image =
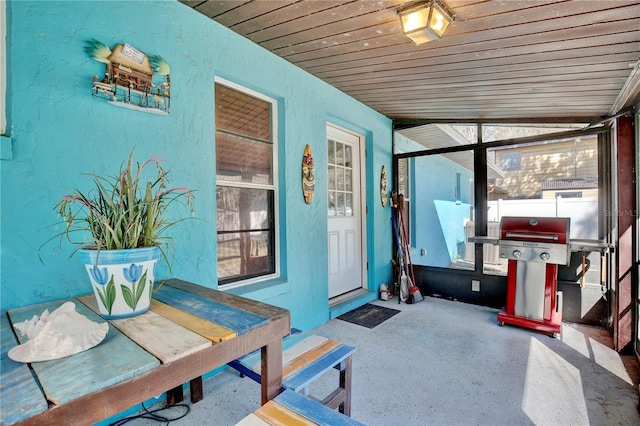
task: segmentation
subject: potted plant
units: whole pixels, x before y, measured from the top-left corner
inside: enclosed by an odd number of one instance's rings
[[[149,308],[155,275],[155,266],[162,256],[171,269],[168,252],[173,249],[173,241],[165,232],[185,218],[172,221],[165,216],[169,207],[178,202],[186,202],[193,215],[193,195],[191,189],[179,187],[168,189],[166,185],[168,172],[162,168],[160,159],[155,155],[142,164],[134,163],[133,150],[116,176],[108,177],[90,173],[94,186],[90,191],[84,192],[76,189],[70,194],[64,195],[55,208],[63,218],[66,228],[58,235],[78,246],[72,253],[72,257],[76,252],[85,265],[97,300],[101,315],[106,318],[126,318],[146,312]],[[78,234],[91,238],[78,240],[72,237]]]

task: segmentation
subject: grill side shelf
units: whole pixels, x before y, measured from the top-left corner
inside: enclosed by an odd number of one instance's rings
[[[498,245],[499,239],[495,237],[483,236],[473,236],[475,237],[470,237],[468,238],[468,242],[474,243],[489,244]]]

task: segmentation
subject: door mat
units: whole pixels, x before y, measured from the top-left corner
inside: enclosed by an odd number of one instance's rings
[[[337,317],[338,319],[366,327],[371,329],[400,312],[400,310],[379,306],[368,303],[364,305]]]

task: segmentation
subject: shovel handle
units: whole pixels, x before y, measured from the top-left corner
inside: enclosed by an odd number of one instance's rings
[[[582,258],[582,264],[581,283],[581,288],[584,288],[585,286],[585,282],[586,264],[586,257],[583,251]]]

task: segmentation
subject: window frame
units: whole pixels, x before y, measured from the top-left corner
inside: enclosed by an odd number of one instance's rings
[[[489,163],[488,153],[491,148],[525,146],[531,143],[543,142],[549,140],[557,140],[590,135],[598,135],[598,140],[610,131],[608,126],[599,126],[592,128],[566,131],[509,139],[496,140],[484,143],[480,137],[475,144],[448,147],[430,148],[418,151],[399,152],[393,154],[394,175],[395,183],[399,182],[398,167],[398,161],[405,159],[414,160],[419,157],[466,151],[473,151],[475,156],[474,173],[474,196],[473,203],[476,227],[475,231],[476,235],[487,235],[487,217],[486,213],[488,196],[486,191],[487,181],[487,174],[486,170]],[[484,272],[483,261],[484,263],[483,249],[481,244],[477,244],[474,270],[459,269],[436,266],[420,265],[434,271],[444,271],[452,276],[457,274],[477,276],[482,278],[494,276]],[[599,238],[602,238],[604,214],[601,206],[598,215]],[[605,197],[607,190],[600,182],[598,189],[604,192],[601,197]],[[478,134],[483,135],[482,127],[488,123],[476,123],[479,128]],[[396,132],[406,127],[394,126],[394,137]],[[598,150],[598,159],[602,158],[602,153]],[[396,148],[394,138],[394,153]],[[426,122],[417,126],[431,123]],[[450,121],[443,124],[452,124]],[[605,169],[601,172],[606,174]]]
[[[413,242],[415,239],[413,236],[412,221],[413,213],[411,200],[412,186],[411,181],[412,177],[412,173],[411,169],[413,164],[413,158],[404,158],[395,163],[397,168],[397,181],[398,183],[403,176],[404,180],[404,189],[398,188],[398,195],[402,194],[404,203],[401,207],[404,213],[403,214],[404,226],[406,231],[407,243],[409,247],[414,247]],[[404,168],[405,173],[401,174],[401,168],[399,164],[401,160],[406,160],[406,164]]]
[[[274,272],[268,274],[241,279],[236,281],[221,283],[219,275],[217,280],[219,289],[224,290],[246,286],[252,284],[280,278],[281,274],[280,238],[279,185],[279,167],[278,162],[279,154],[278,101],[275,99],[257,91],[253,90],[224,78],[216,76],[214,80],[214,130],[216,134],[218,130],[215,124],[215,85],[221,85],[266,102],[270,104],[272,145],[271,160],[272,169],[271,183],[255,183],[230,181],[214,178],[216,190],[220,186],[245,189],[273,190],[273,245],[274,249],[273,258]],[[216,237],[216,272],[218,263],[218,250]],[[217,176],[217,159],[215,167]],[[219,234],[216,226],[216,236]],[[217,210],[217,199],[216,201],[216,212]]]
[[[556,191],[555,193],[555,197],[553,198],[582,198],[583,192],[584,191],[570,191],[564,192],[560,191]]]
[[[501,153],[500,158],[500,162],[499,167],[504,171],[517,171],[522,170],[522,151],[515,150],[509,152]]]

